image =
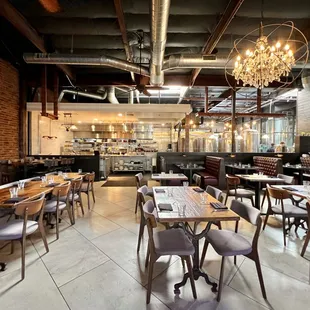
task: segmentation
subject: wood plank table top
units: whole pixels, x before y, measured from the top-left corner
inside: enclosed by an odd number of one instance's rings
[[[201,203],[201,193],[196,192],[193,187],[169,187],[169,190],[172,190],[172,197],[168,197],[168,187],[160,187],[153,187],[154,198],[157,212],[157,220],[160,222],[168,222],[172,223],[177,222],[199,222],[222,221],[237,221],[241,218],[238,215],[229,209],[224,211],[219,211],[214,209],[210,204],[210,202],[220,202],[214,198],[210,195],[204,192],[205,197],[207,198],[207,202],[204,204]],[[180,216],[177,209],[175,202],[182,202],[186,203],[185,216]],[[173,211],[160,211],[158,205],[161,203],[167,203],[171,204]],[[162,189],[166,192],[160,193],[156,192],[156,189]]]
[[[236,174],[236,176],[242,179],[252,182],[283,182],[283,179],[278,178],[276,177],[265,175],[254,174],[250,175],[242,174]]]
[[[182,173],[172,173],[174,174],[166,173],[160,173],[156,174],[152,174],[151,179],[154,180],[160,181],[163,180],[184,180],[184,181],[188,180],[188,177]]]
[[[43,193],[47,194],[53,191],[53,187],[46,187],[46,185],[42,184],[42,181],[27,181],[27,182],[24,189],[20,189],[18,193],[18,197],[27,197],[24,201],[30,200],[39,196]],[[10,208],[15,205],[13,204],[15,203],[5,203],[6,200],[10,199],[10,193],[9,188],[3,188],[5,189],[0,189],[0,207],[3,208]],[[52,176],[48,176],[54,178],[54,182],[56,183],[60,183],[61,184],[67,182],[62,176],[54,175]],[[71,179],[77,178],[81,176],[77,173],[67,173],[68,178]]]

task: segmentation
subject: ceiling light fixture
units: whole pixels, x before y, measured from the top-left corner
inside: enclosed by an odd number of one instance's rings
[[[78,129],[77,128],[73,123],[72,118],[72,113],[64,113],[64,124],[60,125],[63,126],[64,126],[66,131],[68,132],[73,129],[74,130]]]
[[[121,113],[119,113],[118,116],[121,117],[124,115]]]

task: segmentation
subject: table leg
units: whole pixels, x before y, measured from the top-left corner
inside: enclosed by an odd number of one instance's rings
[[[259,211],[260,209],[260,182],[255,182],[255,209],[256,207]]]
[[[203,277],[208,285],[212,285],[211,290],[213,293],[217,292],[217,283],[211,281],[206,273],[200,269],[199,264],[199,240],[205,236],[210,229],[210,228],[212,224],[213,223],[209,222],[206,227],[201,233],[197,234],[191,229],[189,225],[183,225],[180,223],[185,231],[185,232],[192,240],[193,245],[195,249],[195,251],[193,257],[193,271],[194,279],[198,281],[199,277]],[[185,273],[182,281],[181,282],[174,285],[174,293],[176,294],[180,294],[180,287],[184,286],[188,280],[189,276],[188,272],[186,273]]]
[[[192,185],[192,169],[189,169],[189,185]]]
[[[300,170],[299,171],[298,179],[299,185],[303,185],[303,172],[304,171]]]

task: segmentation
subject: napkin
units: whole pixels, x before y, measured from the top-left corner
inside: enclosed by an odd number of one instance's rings
[[[165,190],[163,189],[155,189],[155,192],[158,193],[165,193]]]
[[[45,186],[47,187],[54,187],[60,184],[61,183],[51,183],[47,185]]]
[[[8,199],[2,203],[6,204],[13,203],[17,203],[22,201],[28,198],[29,197],[16,197]]]
[[[173,211],[173,209],[171,205],[172,204],[166,203],[162,203],[158,204],[158,209],[159,207],[160,211]]]
[[[204,190],[200,188],[193,188],[193,190],[199,193],[200,193],[204,192]]]

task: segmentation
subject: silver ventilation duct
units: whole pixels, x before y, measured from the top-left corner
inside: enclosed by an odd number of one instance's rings
[[[110,103],[115,104],[119,104],[119,102],[115,95],[115,87],[113,86],[109,87],[107,89],[107,99],[108,99]]]
[[[89,56],[66,54],[55,54],[33,53],[35,54],[24,53],[23,57],[26,63],[35,64],[58,64],[79,65],[83,65],[104,66],[111,67],[126,71],[135,73],[140,75],[140,69],[142,75],[149,76],[149,70],[136,64],[128,62],[123,60],[108,56],[95,56],[89,55]]]
[[[176,55],[171,55],[164,58],[162,70],[164,70],[162,71],[178,68],[208,68],[213,63],[211,62],[216,60],[216,56],[214,55],[203,55],[181,54],[174,54]]]
[[[134,90],[130,90],[128,94],[128,102],[129,104],[133,104],[134,102]]]
[[[151,56],[150,73],[151,71],[150,80],[150,84],[156,86],[162,86],[164,83],[164,74],[162,70],[162,65],[164,56],[167,37],[168,20],[169,16],[170,0],[152,0],[151,9]]]
[[[106,90],[102,95],[90,93],[81,91],[69,90],[62,90],[58,98],[58,102],[61,102],[63,98],[64,94],[72,94],[74,95],[86,97],[94,99],[102,100],[106,99],[107,95]]]

